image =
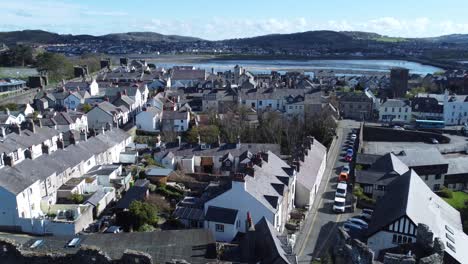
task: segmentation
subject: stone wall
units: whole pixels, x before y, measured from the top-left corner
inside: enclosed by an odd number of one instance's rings
[[[441,134],[428,132],[417,131],[403,130],[398,130],[390,128],[369,126],[364,126],[363,131],[363,139],[366,141],[375,141],[398,142],[403,142],[401,141],[410,142],[422,142],[431,143],[433,138],[437,139],[439,143],[444,144],[450,142],[450,138],[446,137]]]
[[[352,239],[345,230],[339,226],[337,234],[337,243],[333,249],[333,253],[335,260],[335,264],[374,264],[374,253],[367,245],[360,241],[356,239]]]
[[[14,242],[10,240],[1,238],[0,241],[0,258],[2,264],[52,264],[50,263],[59,264],[82,264],[86,263],[101,264],[152,264],[153,262],[152,258],[149,254],[141,252],[129,250],[125,251],[121,259],[112,259],[104,252],[98,248],[82,246],[75,254],[68,254],[56,252],[51,253],[29,251],[21,248]]]

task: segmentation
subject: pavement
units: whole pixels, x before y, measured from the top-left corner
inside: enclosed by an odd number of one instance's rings
[[[346,212],[342,214],[335,213],[332,209],[337,183],[337,176],[345,162],[342,160],[344,152],[347,148],[345,144],[349,134],[353,128],[358,128],[360,123],[348,120],[341,120],[338,125],[337,132],[338,137],[332,145],[328,154],[327,166],[317,195],[313,205],[307,216],[301,231],[297,234],[295,249],[299,263],[310,263],[315,259],[320,257],[327,253],[328,248],[333,244],[336,237],[337,226],[342,222],[352,216],[358,213],[352,209],[352,195],[348,192],[347,203],[348,208]]]

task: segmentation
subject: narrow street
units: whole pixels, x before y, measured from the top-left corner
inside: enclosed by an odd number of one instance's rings
[[[350,208],[343,214],[337,214],[332,210],[337,182],[337,176],[345,162],[341,161],[343,150],[346,148],[344,144],[353,128],[358,128],[360,123],[352,121],[339,121],[337,131],[338,138],[331,147],[328,155],[327,166],[314,204],[307,216],[302,230],[298,235],[295,248],[299,263],[309,263],[314,259],[324,255],[329,247],[334,242],[336,229],[339,223],[356,214],[352,212]],[[347,198],[347,206],[351,206],[351,193]]]

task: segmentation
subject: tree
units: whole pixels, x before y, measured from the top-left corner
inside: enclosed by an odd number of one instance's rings
[[[87,113],[93,108],[90,104],[86,103],[84,105],[83,103],[82,110],[84,113]]]
[[[137,201],[133,201],[130,205],[129,211],[130,213],[130,220],[134,228],[134,229],[138,230],[145,224],[153,226],[157,224],[158,220],[157,211],[155,207],[151,204],[145,202]]]
[[[43,70],[47,71],[49,79],[54,82],[59,81],[63,79],[68,79],[73,77],[73,65],[70,60],[65,57],[64,55],[55,53],[45,52],[38,55],[37,58],[37,66],[39,70]]]
[[[18,109],[18,105],[15,103],[6,103],[8,104],[0,105],[0,111],[5,111],[7,109],[11,111],[17,111]]]
[[[0,66],[19,66],[23,67],[27,65],[35,63],[34,62],[33,53],[33,49],[29,46],[22,45],[18,45],[13,47],[8,51],[0,55]]]
[[[218,140],[218,136],[220,135],[220,131],[218,126],[214,125],[208,125],[206,126],[193,127],[187,132],[186,137],[187,141],[191,143],[198,143],[198,138],[200,135],[200,140],[205,143],[212,144],[216,143]]]
[[[77,193],[73,193],[71,196],[71,200],[76,204],[81,204],[84,200],[84,199],[83,195]]]

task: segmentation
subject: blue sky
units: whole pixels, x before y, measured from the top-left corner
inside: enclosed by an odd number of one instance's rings
[[[212,1],[204,0],[154,0],[150,1],[136,0],[127,1],[87,0],[76,1],[68,0],[24,0],[14,1],[0,0],[0,10],[2,17],[0,24],[0,31],[6,31],[28,29],[41,29],[60,33],[100,35],[110,33],[136,31],[151,31],[161,33],[194,36],[212,40],[245,37],[276,33],[288,33],[312,30],[355,30],[373,32],[391,36],[416,37],[423,37],[457,33],[468,33],[468,0],[449,0],[445,1],[435,0],[414,1],[392,0],[381,1],[377,0],[328,0],[324,1],[312,0],[247,0]]]

